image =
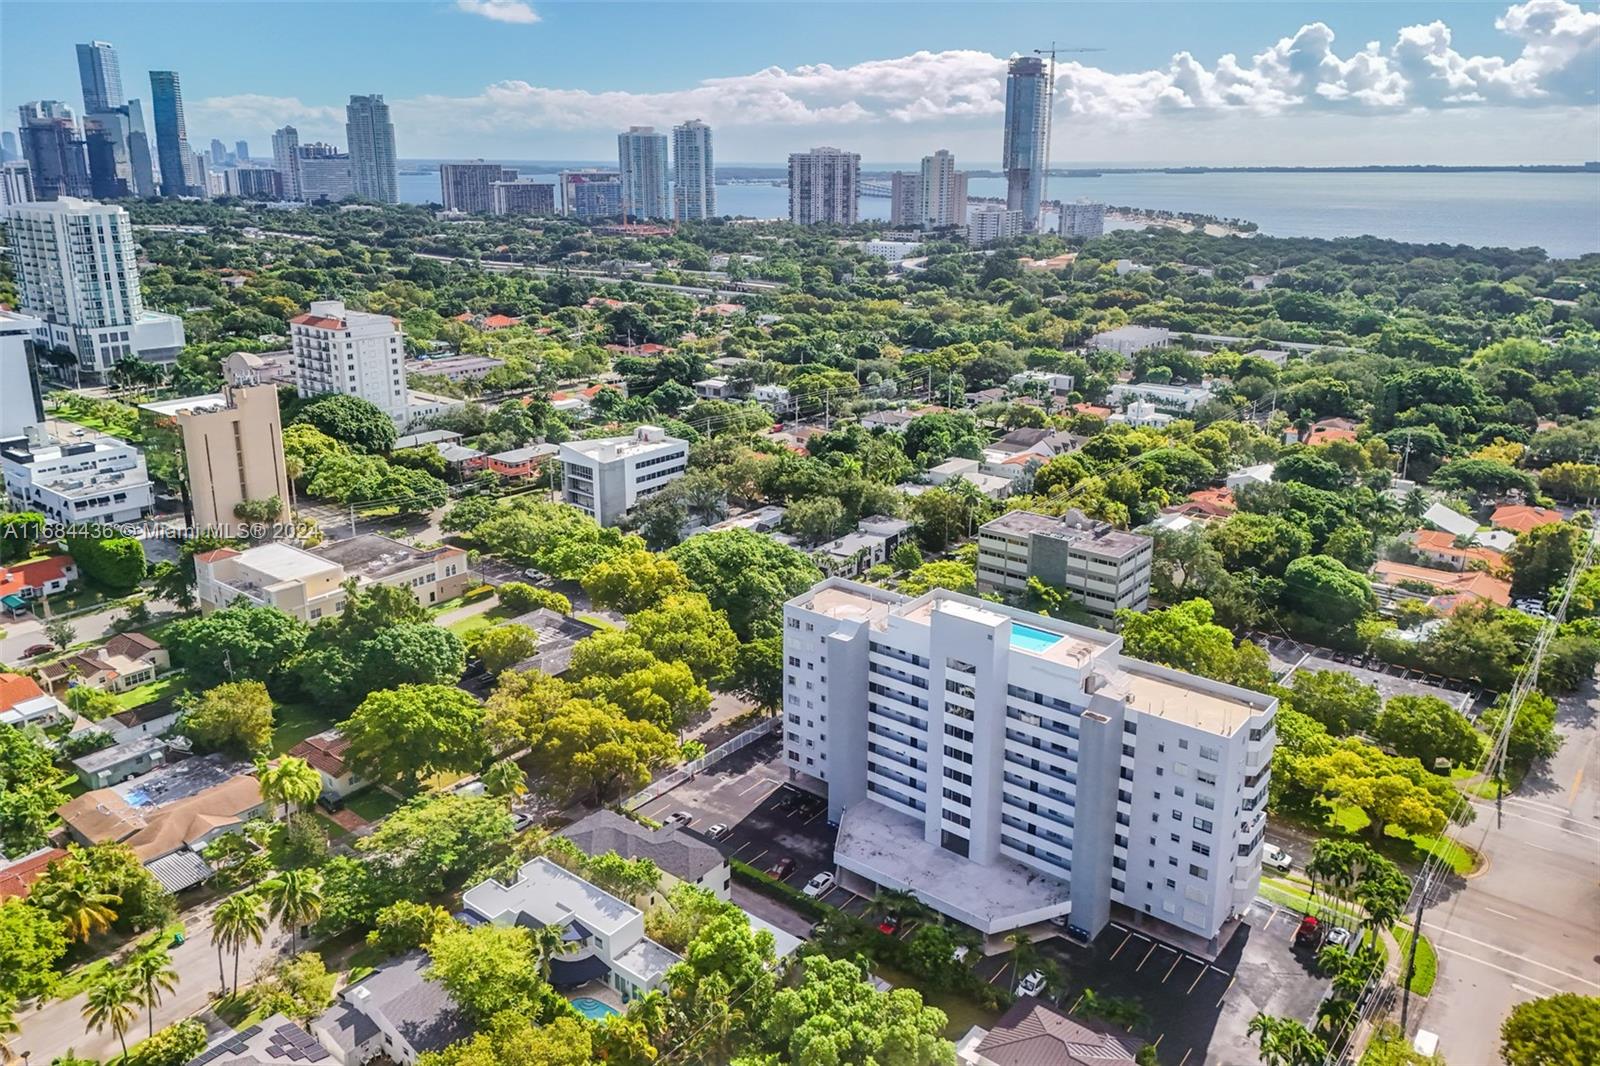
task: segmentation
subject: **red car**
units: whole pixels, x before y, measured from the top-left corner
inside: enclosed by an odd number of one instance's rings
[[[783,880],[793,872],[796,864],[794,859],[787,857],[780,859],[766,871],[769,877],[779,880]]]
[[[1320,945],[1322,938],[1322,933],[1320,924],[1314,916],[1307,915],[1302,920],[1295,933],[1294,942],[1297,947],[1310,948],[1314,949]]]
[[[897,915],[889,914],[884,917],[878,925],[878,929],[882,934],[891,935],[898,931],[900,920]]]

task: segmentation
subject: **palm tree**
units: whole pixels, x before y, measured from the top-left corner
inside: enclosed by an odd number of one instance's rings
[[[627,1010],[628,1019],[640,1025],[653,1045],[662,1046],[661,1036],[668,1030],[670,1002],[667,996],[659,989],[655,989],[634,1000]]]
[[[285,808],[285,818],[292,809],[308,807],[316,801],[322,790],[322,781],[319,773],[303,759],[291,756],[283,756],[274,764],[268,764],[263,758],[256,761],[256,771],[263,799],[268,802],[281,802]]]
[[[562,926],[550,924],[530,929],[534,955],[538,961],[541,977],[548,981],[553,958],[576,953],[580,948],[579,943],[565,939],[565,930]]]
[[[102,1032],[109,1026],[120,1041],[124,1060],[128,1057],[125,1035],[136,1017],[135,1004],[139,1002],[138,991],[129,974],[113,969],[108,971],[89,987],[82,1014],[88,1025],[96,1032]]]
[[[125,966],[140,991],[142,1004],[147,1008],[148,1036],[153,1036],[153,1009],[160,1003],[164,993],[174,990],[178,984],[179,976],[172,962],[168,947],[155,938],[146,943],[130,957]]]
[[[70,939],[84,941],[110,926],[118,917],[114,908],[121,903],[120,895],[101,890],[80,860],[74,857],[51,867],[50,875],[40,881],[31,894],[31,902],[60,919]]]
[[[272,918],[280,920],[291,929],[291,950],[297,952],[298,928],[315,921],[320,915],[322,907],[322,877],[314,870],[287,870],[262,883],[260,890],[268,905],[268,910]]]
[[[1318,1066],[1327,1056],[1326,1044],[1297,1020],[1276,1017],[1259,1012],[1248,1024],[1247,1033],[1258,1038],[1260,1062],[1265,1066]]]
[[[881,889],[869,903],[865,915],[873,919],[881,919],[890,915],[896,915],[903,921],[927,919],[933,912],[920,899],[910,892],[890,889]]]
[[[261,945],[267,926],[261,898],[253,893],[242,893],[231,897],[217,907],[212,920],[212,940],[217,945],[219,954],[219,975],[221,971],[222,950],[226,947],[232,949],[234,957],[233,990],[237,992],[240,954],[245,943]],[[227,993],[227,983],[223,979],[223,993]]]
[[[1007,936],[1005,941],[1011,946],[1013,971],[1011,981],[1013,988],[1019,977],[1025,961],[1030,967],[1037,956],[1037,951],[1031,939],[1025,931],[1020,930]]]
[[[492,796],[503,796],[511,800],[524,794],[528,791],[526,775],[522,769],[513,759],[502,759],[490,765],[481,776],[486,792]]]

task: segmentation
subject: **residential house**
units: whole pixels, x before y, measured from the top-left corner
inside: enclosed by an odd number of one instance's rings
[[[574,952],[550,959],[550,983],[559,990],[581,989],[588,985],[625,1003],[658,987],[679,956],[644,935],[644,912],[541,856],[522,865],[511,882],[504,884],[492,878],[467,889],[462,898],[463,908],[475,918],[498,925],[561,926],[569,943],[577,945]]]
[[[1111,416],[1107,421],[1126,424],[1134,428],[1164,428],[1174,420],[1174,416],[1160,410],[1152,403],[1144,401],[1134,401],[1126,405],[1123,410]]]
[[[732,400],[737,398],[740,390],[736,384],[726,377],[714,376],[694,382],[693,389],[699,399]]]
[[[860,520],[855,531],[820,546],[813,553],[827,573],[843,576],[858,576],[873,566],[886,562],[902,542],[906,539],[912,524],[906,521],[883,516],[870,516]]]
[[[116,743],[71,760],[71,764],[80,781],[89,789],[105,788],[152,770],[165,763],[165,743],[159,736],[142,736],[123,743]]]
[[[332,801],[338,802],[367,786],[368,782],[362,779],[347,765],[346,758],[350,742],[335,728],[308,737],[292,747],[287,754],[303,760],[319,773],[322,783],[321,795]]]
[[[458,477],[482,468],[485,463],[484,453],[476,449],[456,443],[442,443],[434,446],[445,463],[446,467]]]
[[[122,693],[154,680],[170,667],[170,656],[161,644],[141,633],[116,634],[100,647],[73,653],[39,667],[39,677],[54,694],[61,695],[69,688],[80,685],[114,693]]]
[[[1461,573],[1383,560],[1374,565],[1371,574],[1372,586],[1382,602],[1391,603],[1399,599],[1420,600],[1448,615],[1461,603],[1476,600],[1486,601],[1502,607],[1509,606],[1511,601],[1511,583],[1482,571],[1470,570]]]
[[[730,868],[726,859],[716,847],[673,826],[650,829],[628,817],[609,810],[599,810],[558,831],[558,835],[569,839],[588,856],[614,853],[626,859],[650,859],[663,874],[657,889],[630,901],[636,906],[646,909],[662,904],[676,883],[687,883],[705,889],[724,902],[730,899]]]
[[[279,1012],[275,1013],[241,1030],[227,1030],[210,1039],[202,1053],[189,1062],[188,1066],[297,1066],[327,1062],[331,1053],[317,1038]]]
[[[1419,555],[1434,566],[1459,572],[1467,569],[1475,563],[1482,563],[1482,569],[1497,571],[1504,566],[1504,556],[1502,552],[1477,544],[1462,547],[1458,545],[1458,538],[1447,532],[1437,530],[1419,529],[1406,536]]]
[[[956,1062],[962,1066],[1133,1066],[1147,1041],[1128,1035],[1116,1026],[1097,1020],[1071,1017],[1046,1001],[1031,996],[1019,998],[989,1029],[974,1025],[956,1046]]]
[[[545,462],[560,453],[557,444],[537,443],[486,456],[481,467],[505,478],[527,478],[537,476]]]
[[[1111,404],[1126,406],[1135,402],[1145,402],[1165,411],[1192,412],[1202,403],[1213,398],[1211,383],[1207,381],[1197,385],[1182,385],[1147,382],[1114,384],[1108,391],[1107,398]]]
[[[1228,474],[1224,480],[1227,489],[1231,491],[1244,487],[1255,487],[1270,484],[1273,480],[1275,463],[1262,463],[1244,467]]]
[[[414,1066],[422,1054],[438,1051],[472,1034],[470,1019],[443,986],[427,979],[428,955],[415,950],[341,989],[334,1005],[310,1023],[310,1031],[339,1066],[359,1066],[380,1059],[406,1066]]]
[[[37,725],[44,728],[70,719],[70,713],[55,696],[45,693],[33,679],[24,675],[0,672],[0,725],[21,726]]]
[[[1204,522],[1219,518],[1225,518],[1236,512],[1237,508],[1231,489],[1224,487],[1203,489],[1189,493],[1184,502],[1163,509],[1163,513],[1184,515]]]
[[[457,442],[462,439],[462,435],[456,432],[444,430],[428,430],[402,436],[396,439],[392,449],[397,451],[434,444],[443,444]]]
[[[1493,527],[1520,535],[1540,526],[1564,521],[1565,517],[1561,512],[1551,508],[1527,505],[1503,505],[1496,508],[1490,517],[1490,523]]]
[[[532,656],[513,665],[510,669],[518,673],[537,671],[555,677],[567,672],[576,644],[598,631],[599,626],[546,608],[539,608],[508,620],[514,624],[524,625],[533,630],[537,636],[536,650]]]
[[[14,860],[7,860],[0,856],[0,902],[14,898],[26,898],[33,884],[43,876],[53,862],[67,856],[68,852],[61,848],[47,846],[20,856]]]
[[[31,560],[0,568],[0,602],[13,614],[27,612],[31,601],[66,590],[79,576],[77,568],[70,556],[61,554]]]
[[[1326,445],[1337,441],[1352,442],[1357,440],[1357,431],[1360,423],[1348,419],[1335,417],[1319,420],[1310,426],[1303,437],[1300,432],[1293,427],[1285,428],[1282,442],[1289,444],[1301,443],[1311,446]]]
[[[938,486],[947,484],[958,479],[971,483],[984,495],[992,499],[1001,499],[1010,494],[1014,486],[1012,478],[1002,477],[982,472],[980,460],[953,458],[927,470],[929,483]]]
[[[860,417],[860,424],[867,429],[882,429],[896,433],[904,433],[907,425],[919,415],[905,410],[889,410],[868,413]]]
[[[1442,503],[1433,503],[1422,515],[1423,522],[1434,528],[1445,532],[1456,538],[1470,538],[1478,531],[1478,523],[1472,518],[1458,512]]]
[[[123,744],[143,736],[165,736],[176,724],[182,713],[173,700],[156,700],[110,716],[97,723],[97,727],[108,734],[114,743]]]

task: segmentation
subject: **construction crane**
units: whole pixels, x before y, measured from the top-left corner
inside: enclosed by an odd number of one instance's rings
[[[1049,72],[1047,80],[1047,98],[1046,113],[1050,121],[1049,130],[1045,138],[1043,166],[1041,171],[1040,194],[1041,212],[1036,224],[1042,224],[1043,218],[1042,205],[1048,200],[1048,183],[1050,160],[1050,144],[1053,133],[1053,100],[1056,59],[1059,54],[1077,54],[1103,52],[1104,48],[1092,47],[1060,48],[1053,40],[1048,49],[1034,49],[1033,54],[1040,56],[1049,56],[1050,60]]]

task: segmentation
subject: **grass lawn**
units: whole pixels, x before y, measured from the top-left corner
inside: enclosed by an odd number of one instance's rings
[[[1386,827],[1384,840],[1376,845],[1378,851],[1390,858],[1405,863],[1420,864],[1430,855],[1437,854],[1447,862],[1454,872],[1460,875],[1468,874],[1479,866],[1479,857],[1470,849],[1437,835],[1410,836],[1395,825]],[[1357,837],[1371,843],[1366,831],[1371,822],[1366,814],[1357,808],[1349,807],[1334,810],[1323,829],[1332,828],[1347,836]]]
[[[514,613],[500,604],[485,611],[456,620],[445,627],[465,642],[475,633],[487,628],[503,620],[514,617]]]
[[[872,972],[897,988],[910,988],[920,991],[925,1004],[938,1008],[946,1013],[948,1021],[943,1031],[944,1037],[958,1041],[973,1025],[992,1026],[999,1017],[998,1013],[987,1011],[976,1003],[958,993],[946,991],[932,991],[921,988],[919,980],[908,973],[880,964],[874,964]]]
[[[124,709],[131,709],[161,700],[175,697],[189,691],[187,677],[183,673],[178,673],[128,690],[116,696],[118,704]]]
[[[378,822],[399,807],[404,801],[379,788],[371,788],[347,800],[345,806],[368,822]]]
[[[1415,969],[1410,982],[1410,989],[1413,994],[1426,996],[1430,994],[1436,980],[1437,966],[1437,955],[1428,938],[1424,935],[1418,942],[1416,952]],[[1399,964],[1403,975],[1410,949],[1411,931],[1397,926],[1393,931],[1400,949]]]
[[[1323,894],[1318,896],[1315,907],[1308,891],[1299,883],[1277,877],[1263,877],[1259,891],[1262,897],[1281,906],[1289,907],[1299,913],[1313,912],[1324,915],[1336,916],[1351,928],[1361,923],[1362,915],[1358,908]]]
[[[275,703],[274,708],[273,754],[284,754],[297,743],[336,724],[322,709],[299,703]]]
[[[108,954],[76,968],[63,975],[53,993],[55,998],[64,1000],[83,992],[95,981],[109,970],[113,963],[113,958]],[[176,933],[184,932],[185,926],[180,920],[168,924],[160,933],[148,932],[124,943],[128,944],[155,939],[155,943],[168,944]],[[115,949],[120,950],[124,942],[118,941]]]

